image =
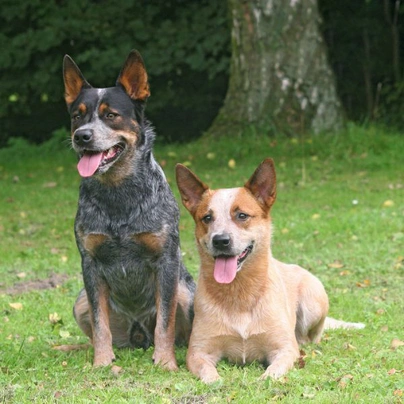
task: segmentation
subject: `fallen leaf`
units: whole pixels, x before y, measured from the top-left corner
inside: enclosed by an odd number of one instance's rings
[[[388,374],[389,375],[393,375],[397,372],[396,369],[393,368],[391,369],[387,372]]]
[[[216,153],[210,152],[208,153],[207,153],[206,157],[208,160],[212,160],[215,159],[216,155],[214,154]]]
[[[345,389],[347,385],[347,383],[345,381],[341,380],[338,385],[339,385],[340,388]]]
[[[56,312],[54,313],[49,314],[48,318],[50,323],[52,324],[63,323],[61,316],[57,313]]]
[[[396,338],[394,338],[391,342],[391,346],[390,344],[391,349],[395,350],[396,349],[401,346],[404,346],[404,341],[402,341]]]
[[[326,265],[330,268],[336,269],[339,269],[344,267],[344,265],[340,260],[336,260],[333,262]]]
[[[58,185],[57,184],[56,182],[47,182],[49,183],[44,183],[43,186],[43,188],[54,188]]]
[[[314,220],[316,220],[320,218],[322,216],[320,214],[316,213],[314,214],[313,214],[311,218]]]
[[[228,162],[228,164],[229,168],[234,169],[236,165],[236,163],[234,159],[230,159]]]
[[[400,269],[404,264],[404,256],[399,256],[396,260],[396,262],[394,266],[394,269]]]
[[[386,208],[394,206],[394,201],[390,200],[385,200],[387,201],[384,201],[382,206]]]
[[[111,368],[111,371],[114,376],[118,376],[121,372],[122,374],[123,369],[122,367],[115,365],[114,364]]]
[[[59,332],[59,336],[62,338],[68,338],[70,336],[70,332],[66,330],[60,330]]]
[[[54,397],[55,399],[59,399],[62,395],[62,392],[58,391],[54,393]]]
[[[306,353],[302,350],[300,350],[300,355],[297,361],[297,367],[300,369],[304,368],[306,363],[305,362],[305,358],[307,357]]]
[[[312,399],[315,397],[315,394],[311,393],[303,393],[302,396],[303,398]]]
[[[347,374],[345,375],[338,378],[337,377],[337,381],[339,381],[338,385],[343,389],[347,386],[348,382],[352,380],[353,378],[354,377],[350,374]]]
[[[366,279],[362,282],[358,282],[357,281],[356,286],[363,288],[370,286],[370,280]]]
[[[398,389],[394,391],[393,394],[394,396],[398,397],[402,397],[403,395],[403,390],[399,389]]]
[[[17,274],[17,277],[21,279],[25,278],[26,277],[26,273],[25,272],[21,272]]]
[[[21,303],[15,302],[17,303],[9,303],[9,306],[14,309],[17,310],[22,310],[23,308],[23,307],[22,303]]]
[[[356,347],[348,343],[344,343],[344,349],[349,350],[356,350]]]

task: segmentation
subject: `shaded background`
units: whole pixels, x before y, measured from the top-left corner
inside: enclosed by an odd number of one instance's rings
[[[6,145],[10,137],[22,137],[36,143],[49,139],[54,131],[70,125],[64,102],[61,64],[65,53],[73,57],[90,83],[96,87],[113,86],[128,52],[133,48],[138,49],[144,58],[150,79],[152,95],[148,103],[147,115],[157,128],[158,140],[163,142],[184,141],[195,139],[208,129],[222,104],[226,93],[229,75],[230,47],[230,26],[229,11],[226,2],[172,0],[158,1],[136,0],[129,1],[91,0],[42,1],[4,0],[0,12],[0,78],[0,147]],[[372,121],[400,130],[404,128],[403,107],[403,93],[401,40],[403,33],[401,21],[403,9],[399,0],[319,0],[318,4],[322,17],[321,28],[328,47],[328,56],[336,78],[338,92],[348,119],[361,123]]]

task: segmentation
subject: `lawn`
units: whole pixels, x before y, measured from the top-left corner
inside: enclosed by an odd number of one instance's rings
[[[186,348],[175,350],[180,369],[177,373],[165,372],[151,363],[152,350],[118,350],[114,368],[92,369],[92,348],[65,352],[52,349],[60,344],[86,344],[86,340],[73,319],[72,306],[82,285],[80,262],[73,234],[73,225],[77,201],[79,181],[74,152],[58,137],[38,148],[18,141],[0,153],[0,403],[253,403],[276,402],[294,403],[304,401],[319,403],[404,403],[404,136],[372,128],[349,126],[345,132],[332,136],[289,138],[270,138],[253,133],[241,137],[216,140],[203,139],[186,145],[157,145],[155,152],[179,201],[174,179],[174,167],[177,162],[188,164],[201,179],[213,187],[240,187],[265,157],[273,157],[277,168],[278,196],[272,212],[274,226],[273,255],[283,261],[298,263],[311,271],[322,280],[329,294],[331,316],[366,324],[366,329],[326,331],[321,345],[302,346],[302,358],[293,370],[279,380],[258,381],[263,369],[257,362],[241,368],[221,360],[217,368],[224,380],[208,387],[195,379],[185,368]],[[184,260],[190,272],[197,278],[198,262],[193,236],[193,223],[188,213],[181,207],[180,231]]]

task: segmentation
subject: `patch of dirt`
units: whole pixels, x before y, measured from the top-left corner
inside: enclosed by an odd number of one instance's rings
[[[172,402],[175,404],[205,404],[209,402],[209,400],[210,396],[207,394],[203,394],[198,396],[196,395],[187,395],[177,399],[174,399]]]
[[[16,283],[12,286],[5,289],[0,289],[0,293],[5,294],[11,295],[15,295],[25,293],[36,290],[43,290],[55,288],[59,286],[65,282],[69,277],[65,274],[60,274],[52,273],[47,279],[26,281]]]

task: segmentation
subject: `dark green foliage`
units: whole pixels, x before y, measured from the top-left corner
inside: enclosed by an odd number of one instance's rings
[[[157,127],[158,139],[168,141],[188,140],[197,137],[209,127],[224,99],[227,86],[230,51],[230,26],[226,1],[192,0],[129,0],[125,1],[99,0],[3,0],[0,9],[0,147],[4,146],[10,136],[21,137],[37,142],[48,139],[53,130],[70,125],[64,103],[61,69],[62,59],[65,53],[71,54],[93,86],[113,86],[127,53],[134,47],[143,55],[150,77],[152,96],[148,104],[147,115]],[[323,20],[321,27],[328,47],[329,58],[336,77],[338,92],[350,120],[374,120],[403,129],[404,87],[401,44],[404,1],[393,0],[318,0]]]
[[[329,58],[336,76],[339,95],[350,119],[357,120],[373,120],[402,129],[404,125],[404,121],[402,112],[404,107],[404,80],[402,72],[403,57],[399,42],[403,35],[402,22],[404,10],[402,1],[388,0],[318,0],[323,19],[322,28],[329,52]]]
[[[71,55],[92,85],[96,87],[113,86],[127,54],[133,48],[140,50],[148,69],[152,93],[148,109],[150,119],[158,116],[158,130],[160,137],[170,140],[183,140],[197,136],[208,127],[223,99],[227,83],[229,36],[226,3],[220,2],[175,0],[150,2],[145,0],[119,1],[72,0],[49,1],[33,0],[29,2],[21,0],[4,0],[0,9],[0,47],[0,68],[2,80],[0,91],[0,147],[9,135],[26,137],[35,141],[45,140],[51,131],[69,123],[64,107],[61,65],[64,54]]]

